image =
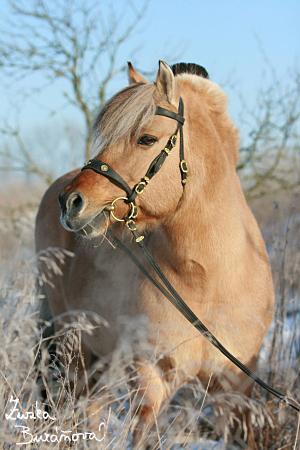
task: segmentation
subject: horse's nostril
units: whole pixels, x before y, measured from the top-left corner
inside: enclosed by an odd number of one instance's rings
[[[84,204],[84,200],[83,195],[77,192],[74,192],[70,194],[67,199],[66,204],[67,209],[69,212],[78,213],[83,209]]]
[[[73,207],[78,208],[76,209],[81,208],[81,206],[83,203],[82,197],[81,196],[77,194],[76,197],[75,196],[72,200],[72,203]]]

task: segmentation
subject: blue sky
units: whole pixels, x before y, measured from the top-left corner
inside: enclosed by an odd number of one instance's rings
[[[188,62],[196,62],[206,67],[212,80],[220,83],[231,84],[241,91],[247,102],[252,103],[260,86],[266,81],[266,65],[264,61],[264,53],[271,64],[276,70],[279,77],[285,77],[287,70],[299,69],[300,47],[300,0],[294,0],[222,0],[200,1],[194,0],[156,0],[151,3],[149,10],[146,30],[140,35],[145,37],[144,42],[144,51],[141,55],[141,67],[147,66],[154,67],[158,59],[173,54],[178,49],[181,60]],[[239,105],[235,94],[229,97],[232,112],[237,118]]]
[[[238,125],[240,104],[236,93],[231,86],[240,91],[250,107],[255,104],[255,100],[259,87],[266,82],[267,75],[263,52],[277,72],[278,76],[284,78],[288,70],[299,69],[300,47],[300,0],[254,0],[250,1],[234,0],[212,0],[208,1],[198,0],[151,0],[146,15],[127,47],[119,55],[119,61],[127,61],[133,48],[140,48],[135,57],[135,63],[141,68],[152,70],[157,67],[158,59],[165,59],[171,63],[170,57],[177,56],[180,61],[195,62],[205,66],[213,80],[224,85],[229,94],[230,110]],[[28,134],[32,129],[52,121],[77,120],[76,112],[72,108],[60,109],[64,101],[61,94],[61,85],[55,84],[23,103],[20,109],[18,105],[20,121]],[[13,119],[15,112],[12,105],[16,92],[23,88],[22,82],[17,85],[12,84],[8,87],[0,86],[0,94],[2,98],[0,105],[0,113],[1,119],[8,116]],[[111,86],[112,93],[125,85],[127,81],[125,75]],[[126,11],[126,0],[114,0],[114,8]],[[24,86],[29,87],[38,79],[24,81]],[[53,109],[59,111],[54,118],[48,112]]]
[[[153,64],[164,51],[164,48],[175,49],[177,43],[179,48],[183,48],[182,59],[198,62],[205,66],[211,74],[212,78],[220,80],[232,72],[236,73],[240,80],[246,80],[252,84],[251,80],[259,78],[262,61],[257,39],[259,39],[273,66],[285,68],[299,62],[300,30],[299,24],[300,16],[300,2],[295,0],[254,0],[250,1],[234,0],[215,0],[209,1],[183,0],[166,0],[164,1],[153,1],[150,6],[148,16],[147,30],[143,33],[145,37],[145,53]]]

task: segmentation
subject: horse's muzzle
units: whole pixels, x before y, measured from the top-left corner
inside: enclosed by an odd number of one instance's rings
[[[87,203],[83,194],[78,192],[64,192],[59,195],[59,202],[61,209],[61,222],[64,227],[70,231],[77,231],[84,227],[87,221],[81,217],[85,209]]]

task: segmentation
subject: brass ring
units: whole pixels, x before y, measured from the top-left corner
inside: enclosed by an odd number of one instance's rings
[[[125,219],[117,217],[114,212],[115,208],[115,205],[117,201],[122,200],[125,202],[127,199],[127,197],[119,197],[115,199],[114,199],[111,204],[110,214],[115,221],[120,222],[125,222]],[[135,213],[136,208],[133,202],[131,202],[126,205],[129,207],[129,212],[128,216],[126,216],[126,220],[131,219]]]

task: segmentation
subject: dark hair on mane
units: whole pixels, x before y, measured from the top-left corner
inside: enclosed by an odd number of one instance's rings
[[[194,63],[187,63],[182,62],[171,65],[171,68],[173,72],[174,76],[185,73],[189,74],[193,74],[205,78],[209,79],[209,75],[207,71],[204,67]]]

